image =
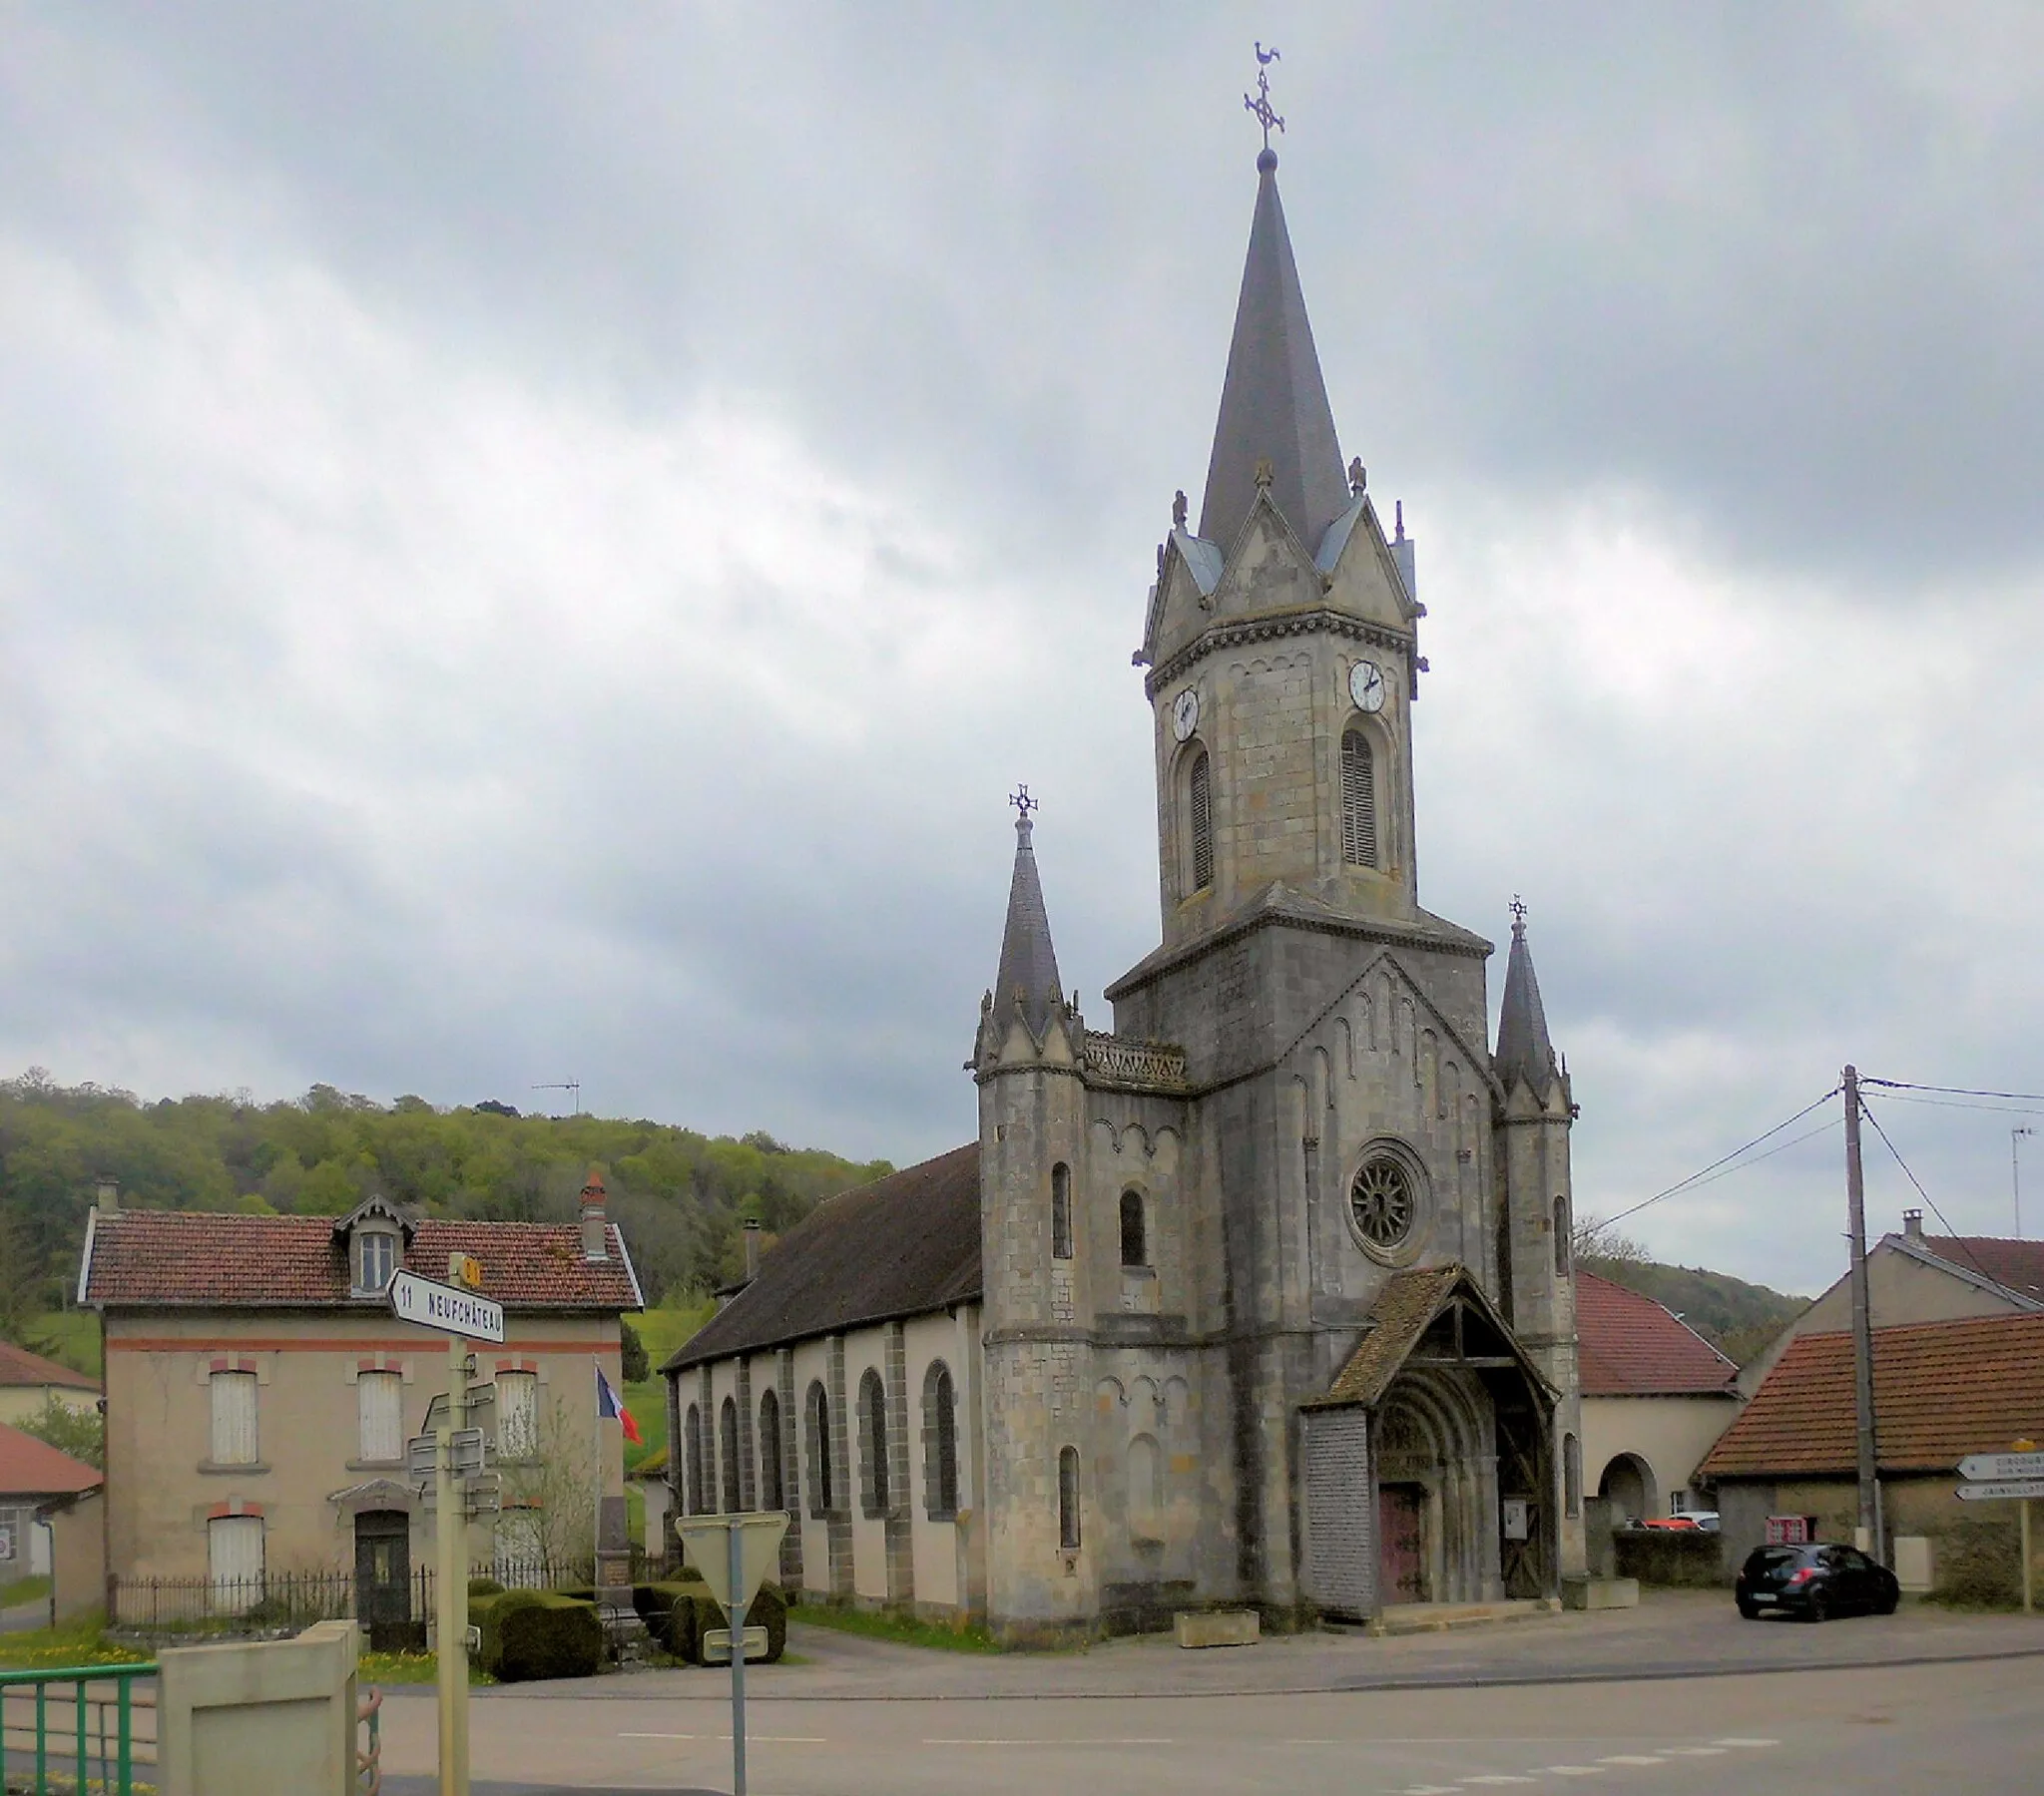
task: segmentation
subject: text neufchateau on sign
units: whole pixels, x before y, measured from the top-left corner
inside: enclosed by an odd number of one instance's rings
[[[390,1281],[389,1296],[391,1310],[397,1318],[448,1333],[498,1343],[504,1341],[504,1311],[502,1305],[492,1300],[402,1270]]]

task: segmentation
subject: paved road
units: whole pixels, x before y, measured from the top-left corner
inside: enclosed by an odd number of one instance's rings
[[[1591,1787],[1614,1796],[1803,1796],[1807,1791],[1910,1792],[1962,1787],[1971,1796],[2034,1793],[2044,1782],[2044,1659],[2026,1657],[1984,1662],[1606,1684],[1189,1697],[796,1701],[765,1699],[752,1707],[754,1796],[1040,1796],[1045,1789],[1119,1796],[1223,1796],[1279,1790],[1295,1796],[1436,1796]],[[730,1789],[729,1709],[710,1698],[505,1697],[476,1704],[473,1746],[478,1792],[709,1791]],[[431,1703],[411,1701],[386,1708],[390,1796],[428,1796],[434,1732]]]

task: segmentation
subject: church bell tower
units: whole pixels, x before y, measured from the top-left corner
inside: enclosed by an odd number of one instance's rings
[[[1262,901],[1277,888],[1344,917],[1410,921],[1417,909],[1409,717],[1420,672],[1412,545],[1398,520],[1387,538],[1358,458],[1344,469],[1277,184],[1278,155],[1267,147],[1260,158],[1257,201],[1197,535],[1183,493],[1177,497],[1138,657],[1154,712],[1162,905],[1166,946],[1197,939]]]

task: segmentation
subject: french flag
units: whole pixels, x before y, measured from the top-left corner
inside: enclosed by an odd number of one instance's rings
[[[595,1368],[599,1419],[616,1419],[620,1421],[625,1438],[633,1444],[644,1444],[641,1432],[630,1412],[598,1363]]]

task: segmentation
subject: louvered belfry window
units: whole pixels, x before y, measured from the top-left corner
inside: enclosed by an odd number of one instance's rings
[[[1375,868],[1379,864],[1374,795],[1374,771],[1371,745],[1363,732],[1351,730],[1344,733],[1341,744],[1342,802],[1342,846],[1344,863]]]
[[[1189,802],[1193,868],[1193,888],[1196,892],[1213,884],[1213,845],[1210,761],[1204,752],[1194,762],[1189,779]]]

